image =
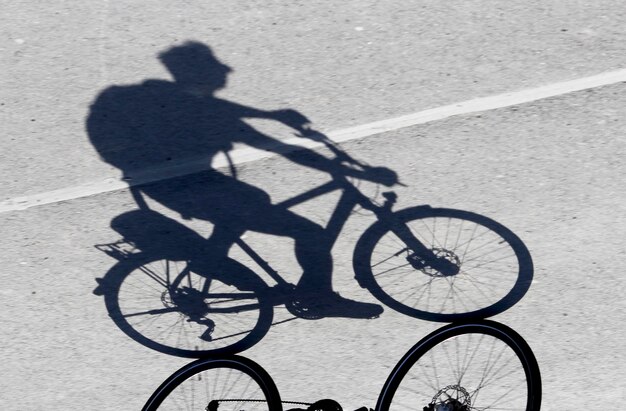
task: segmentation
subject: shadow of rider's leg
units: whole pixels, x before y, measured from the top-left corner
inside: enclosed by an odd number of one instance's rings
[[[323,228],[311,221],[288,210],[270,205],[268,207],[260,213],[264,218],[255,221],[251,226],[250,230],[281,236],[292,237],[295,241],[295,252],[297,260],[303,271],[301,278],[298,284],[298,290],[305,292],[332,292],[332,272],[333,266],[331,253],[332,241],[328,237]]]

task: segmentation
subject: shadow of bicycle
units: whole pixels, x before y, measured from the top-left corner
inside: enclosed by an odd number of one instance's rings
[[[380,305],[350,300],[333,292],[331,250],[355,204],[373,212],[378,221],[365,231],[356,245],[353,258],[356,280],[382,303],[402,313],[425,320],[442,321],[487,317],[506,310],[522,298],[532,281],[532,259],[522,241],[506,227],[483,216],[465,211],[418,206],[392,212],[395,194],[388,192],[382,204],[367,198],[345,179],[345,175],[391,186],[397,181],[394,171],[362,164],[331,143],[324,135],[309,132],[307,118],[294,110],[265,111],[221,99],[214,93],[225,87],[230,68],[218,61],[207,46],[193,41],[164,51],[159,57],[175,80],[149,80],[130,86],[112,86],[101,93],[93,104],[86,124],[90,139],[103,160],[120,169],[131,183],[131,193],[139,208],[116,217],[110,224],[123,240],[96,246],[119,261],[99,282],[94,294],[103,296],[111,319],[131,338],[160,352],[187,357],[244,351],[262,339],[272,325],[274,306],[284,305],[295,318],[316,319],[327,317],[376,318],[384,311]],[[333,180],[282,204],[273,204],[267,192],[238,179],[236,165],[231,162],[228,173],[211,170],[148,184],[133,184],[133,179],[152,166],[201,157],[209,161],[220,153],[228,154],[236,142],[278,153],[295,164],[328,173]],[[302,270],[301,278],[295,286],[287,282],[241,238],[246,230],[294,239],[296,259]],[[323,142],[336,158],[328,158],[312,150],[297,148],[261,133],[243,121],[250,118],[270,119],[291,127],[301,135]],[[342,195],[325,228],[289,210],[290,205],[311,199],[333,190],[342,190]],[[186,218],[207,221],[214,225],[210,238],[205,238],[182,224],[149,208],[147,198]],[[227,256],[237,243],[277,285],[270,286],[249,267]]]

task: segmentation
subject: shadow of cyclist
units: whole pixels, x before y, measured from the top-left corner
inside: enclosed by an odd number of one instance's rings
[[[261,133],[242,120],[249,118],[271,119],[282,123],[306,135],[308,119],[294,110],[266,111],[242,105],[217,97],[215,93],[226,86],[228,73],[232,70],[217,59],[206,45],[196,42],[188,42],[160,53],[159,58],[172,75],[174,81],[148,80],[136,85],[111,87],[102,92],[92,106],[87,125],[89,137],[102,159],[120,169],[125,179],[132,180],[148,169],[167,164],[182,162],[191,158],[204,158],[209,162],[219,152],[229,153],[235,143],[244,143],[250,146],[279,153],[297,164],[330,173],[342,173],[389,185],[396,182],[395,172],[380,167],[366,172],[342,166],[310,150],[293,151],[289,145]],[[131,191],[141,211],[120,216],[112,221],[113,227],[138,243],[142,243],[156,254],[175,254],[199,243],[184,228],[174,229],[169,232],[188,233],[171,236],[169,241],[157,241],[148,227],[157,223],[143,196],[145,195],[188,219],[193,218],[209,221],[215,225],[211,236],[204,244],[206,260],[214,264],[229,264],[228,251],[246,230],[294,238],[297,260],[303,271],[296,288],[298,303],[313,317],[336,316],[358,318],[375,318],[384,310],[378,305],[349,300],[333,292],[331,277],[333,263],[331,255],[333,240],[328,238],[322,227],[284,208],[273,205],[268,194],[258,188],[237,179],[236,168],[231,164],[231,176],[214,170],[133,187]],[[173,220],[162,224],[177,224]]]

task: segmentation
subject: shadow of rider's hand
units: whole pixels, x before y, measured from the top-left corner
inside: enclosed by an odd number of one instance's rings
[[[274,118],[279,121],[304,135],[309,129],[311,122],[307,117],[295,110],[289,109],[285,109],[283,110],[278,110],[273,112]]]

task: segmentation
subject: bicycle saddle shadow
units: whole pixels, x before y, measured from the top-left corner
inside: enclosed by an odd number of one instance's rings
[[[191,255],[204,247],[205,239],[197,233],[180,223],[155,211],[141,209],[127,212],[115,217],[111,222],[111,227],[127,241],[133,243],[135,247],[145,253],[155,254],[167,259],[189,259]]]
[[[216,254],[207,239],[203,237],[191,229],[171,218],[149,209],[141,209],[124,213],[114,218],[111,223],[111,227],[121,235],[126,241],[131,243],[145,255],[153,255],[161,259],[190,262],[197,272],[215,277],[242,290],[259,290],[267,288],[266,283],[261,283],[254,273],[241,264],[225,256]]]

